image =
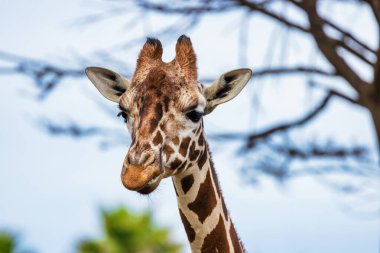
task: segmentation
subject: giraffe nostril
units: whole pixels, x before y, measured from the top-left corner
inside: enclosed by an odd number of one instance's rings
[[[155,156],[154,152],[149,150],[150,151],[145,151],[139,154],[132,155],[134,154],[132,153],[127,155],[125,162],[127,166],[130,165],[145,167],[146,167],[152,164],[155,160]]]
[[[144,153],[146,152],[142,153],[138,162],[139,165],[143,165],[144,163],[148,158],[146,153]]]
[[[144,152],[141,156],[139,161],[139,165],[143,166],[144,167],[148,166],[154,162],[154,153],[150,151],[148,151]]]
[[[148,157],[144,163],[144,166],[148,166],[152,164],[154,162],[155,158],[155,156],[153,152],[149,152],[149,153]]]
[[[127,163],[128,165],[131,164],[131,160],[129,154],[127,157]]]

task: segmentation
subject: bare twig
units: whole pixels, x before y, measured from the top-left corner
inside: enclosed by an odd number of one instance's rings
[[[331,21],[325,19],[325,23],[333,28],[337,31],[340,32],[342,36],[341,41],[346,41],[344,40],[348,39],[352,41],[359,46],[368,51],[372,53],[372,54],[376,54],[376,50],[372,49],[367,45],[363,42],[358,39],[351,33],[338,26]]]
[[[57,86],[64,78],[73,77],[75,78],[84,76],[84,73],[82,69],[67,69],[60,67],[38,60],[29,59],[3,52],[0,52],[0,60],[5,61],[12,64],[13,66],[0,69],[0,74],[20,74],[25,75],[33,79],[35,83],[40,90],[39,98],[42,99],[52,92]]]
[[[300,5],[307,15],[310,23],[310,29],[313,36],[320,50],[326,58],[334,67],[339,75],[341,75],[359,94],[363,94],[368,84],[359,77],[356,73],[345,61],[336,51],[336,43],[324,32],[323,27],[325,23],[323,19],[319,15],[317,11],[316,4],[316,0],[312,0],[308,1],[300,2]]]
[[[298,24],[288,19],[273,12],[272,12],[258,4],[251,1],[243,0],[236,0],[238,6],[239,5],[245,7],[251,11],[256,11],[261,13],[268,17],[272,18],[272,19],[281,23],[291,28],[304,32],[309,32],[309,29]]]
[[[269,76],[279,75],[300,74],[312,74],[330,77],[335,77],[340,76],[335,72],[331,72],[316,68],[317,67],[310,67],[298,66],[296,67],[284,67],[274,68],[276,67],[262,69],[255,71],[253,77],[256,78],[264,77]]]
[[[308,123],[312,120],[323,111],[323,109],[327,106],[329,102],[333,97],[337,97],[345,100],[355,105],[359,105],[358,101],[333,89],[327,89],[327,94],[317,106],[310,112],[298,119],[288,123],[280,124],[276,126],[270,127],[266,130],[258,131],[258,133],[249,134],[239,133],[227,133],[215,134],[211,135],[212,138],[222,140],[242,140],[246,141],[245,149],[249,150],[255,147],[256,143],[267,139],[278,133],[287,131],[294,128],[303,126]]]

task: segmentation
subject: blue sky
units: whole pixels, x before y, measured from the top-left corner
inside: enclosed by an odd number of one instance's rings
[[[147,198],[125,190],[120,183],[119,175],[122,162],[128,148],[127,144],[106,151],[99,149],[98,139],[76,140],[48,136],[37,123],[40,116],[47,116],[64,121],[70,119],[78,120],[85,124],[98,124],[115,127],[114,121],[103,113],[96,102],[100,97],[86,79],[67,79],[54,94],[41,103],[36,102],[34,86],[29,78],[15,76],[0,76],[1,91],[0,110],[2,121],[0,136],[0,227],[11,228],[21,233],[23,244],[41,253],[55,252],[59,253],[72,252],[76,241],[84,236],[96,236],[100,234],[99,207],[110,207],[122,204],[136,210],[151,210],[157,223],[170,228],[174,239],[186,245],[186,236],[179,218],[175,196],[170,180],[166,180],[153,195]],[[249,252],[265,253],[272,252],[322,252],[371,253],[378,252],[379,227],[377,219],[360,218],[344,210],[345,198],[341,195],[333,193],[311,178],[298,179],[284,186],[279,186],[270,180],[263,178],[260,185],[254,188],[245,184],[238,173],[245,160],[234,156],[234,146],[228,147],[211,142],[215,163],[229,210],[239,233]],[[151,32],[173,20],[165,17],[149,17],[145,25],[123,28],[124,16],[87,26],[75,26],[75,22],[84,16],[97,12],[108,4],[100,1],[76,1],[20,0],[16,1],[4,1],[0,10],[0,50],[68,65],[72,64],[77,56],[87,56],[95,50],[111,48],[113,53],[128,66],[133,68],[139,48],[119,49],[122,42]],[[269,86],[268,82],[251,83],[239,97],[215,110],[213,114],[205,119],[206,132],[213,133],[222,130],[236,130],[259,129],[263,126],[300,115],[321,96],[317,93],[311,97],[305,96],[301,78],[293,78],[286,81],[287,85]],[[210,17],[203,21],[199,29],[189,32],[198,56],[200,75],[216,76],[230,69],[240,67],[238,59],[239,51],[235,43],[239,35],[234,28],[241,21],[235,12],[222,17],[228,28],[217,28],[221,17]],[[347,107],[344,102],[335,102],[313,127],[308,128],[306,134],[314,135],[318,129],[317,137],[332,136],[344,142],[363,142],[373,146],[373,131],[368,114],[359,108]],[[250,25],[252,46],[250,50],[247,65],[255,67],[266,61],[266,42],[274,28],[267,22],[258,17],[253,19]],[[301,61],[295,55],[305,60],[309,59],[308,48],[298,47],[289,50],[289,61]],[[351,26],[354,30],[364,26],[369,27],[368,41],[376,40],[370,31],[369,20],[365,13]],[[174,55],[174,41],[164,40],[164,58],[168,60]],[[261,109],[257,111],[248,110],[252,102],[256,102],[260,95]],[[133,19],[136,14],[131,9],[125,18]],[[272,49],[274,55],[278,54],[281,44]],[[119,129],[127,131],[120,120]],[[366,69],[358,65],[365,76]],[[116,114],[118,108],[109,106]],[[187,245],[183,252],[189,252]],[[298,40],[302,45],[302,39],[292,38]]]

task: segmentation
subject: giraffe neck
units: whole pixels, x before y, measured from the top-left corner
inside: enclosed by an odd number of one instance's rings
[[[226,208],[213,165],[207,143],[197,162],[184,172],[173,176],[173,181],[176,192],[180,215],[192,250],[192,252],[233,252],[237,253],[244,252],[243,247],[238,237],[233,224]]]

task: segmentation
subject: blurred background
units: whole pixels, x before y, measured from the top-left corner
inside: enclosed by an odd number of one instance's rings
[[[39,252],[44,253],[89,252],[109,253],[128,252],[191,252],[180,220],[171,180],[164,180],[156,191],[148,197],[124,190],[119,177],[123,160],[130,142],[127,130],[121,119],[117,118],[118,108],[105,100],[85,77],[83,71],[86,66],[103,66],[132,77],[138,53],[147,36],[158,37],[164,45],[164,60],[169,61],[174,57],[175,42],[180,35],[186,34],[191,38],[198,57],[199,80],[206,85],[230,69],[245,67],[253,68],[254,76],[243,92],[234,100],[221,106],[203,120],[228,208],[248,252],[263,253],[273,252],[294,253],[332,252],[369,253],[380,252],[380,186],[379,182],[380,104],[380,3],[376,0],[212,0],[178,1],[144,0],[139,1],[113,0],[72,0],[60,1],[38,0],[2,0],[0,11],[0,82],[1,86],[0,177],[0,253]]]

